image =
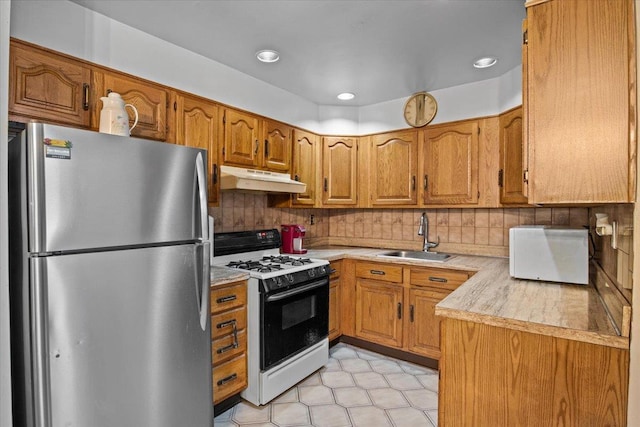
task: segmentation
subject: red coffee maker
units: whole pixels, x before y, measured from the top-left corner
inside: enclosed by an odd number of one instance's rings
[[[302,248],[306,230],[303,226],[295,224],[287,224],[289,225],[282,224],[281,229],[282,247],[281,252],[291,254],[304,254],[308,251]]]

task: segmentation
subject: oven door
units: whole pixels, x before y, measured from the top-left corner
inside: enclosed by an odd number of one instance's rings
[[[328,336],[329,277],[323,277],[280,291],[260,294],[261,307],[260,368],[264,371],[286,359],[323,340]]]

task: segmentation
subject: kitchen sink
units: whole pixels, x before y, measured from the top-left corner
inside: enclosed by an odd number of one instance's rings
[[[408,251],[401,250],[397,251],[394,251],[381,254],[378,256],[385,257],[390,257],[404,259],[414,259],[431,261],[442,262],[446,260],[452,256],[450,254],[433,252],[413,251]]]

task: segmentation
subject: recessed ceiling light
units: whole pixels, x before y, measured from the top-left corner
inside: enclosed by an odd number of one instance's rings
[[[482,57],[484,58],[480,58],[475,61],[474,60],[473,66],[476,68],[487,68],[492,66],[496,64],[497,62],[497,58],[493,57]]]
[[[275,62],[279,60],[279,53],[274,50],[270,50],[266,49],[268,50],[263,50],[259,51],[256,53],[256,57],[262,62],[270,63]]]
[[[349,92],[345,92],[343,93],[339,93],[341,94],[337,95],[337,98],[341,100],[350,100],[355,98],[355,94]]]

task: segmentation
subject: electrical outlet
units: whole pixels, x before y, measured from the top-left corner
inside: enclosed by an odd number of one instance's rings
[[[315,215],[313,214],[311,214],[309,220],[310,225],[314,225],[315,223]]]

